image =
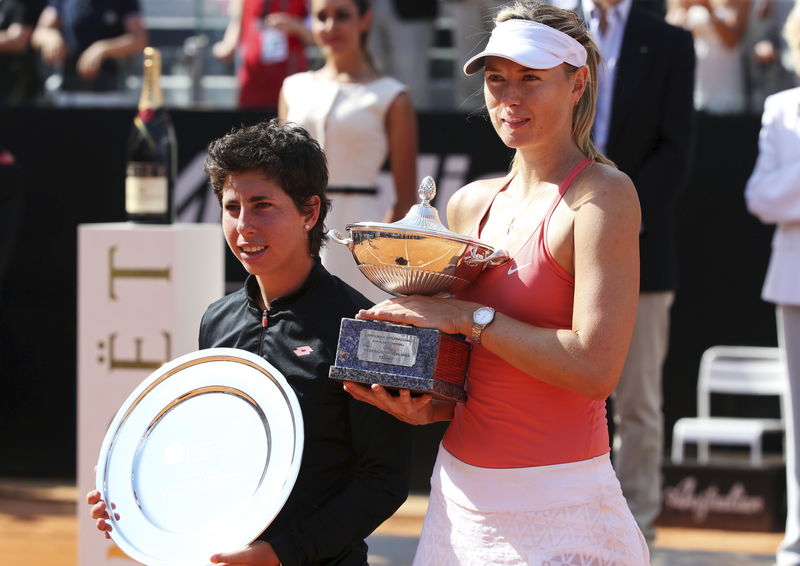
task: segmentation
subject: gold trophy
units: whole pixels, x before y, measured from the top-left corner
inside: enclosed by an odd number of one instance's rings
[[[412,206],[404,218],[394,223],[357,222],[346,226],[347,238],[334,229],[328,232],[328,239],[349,247],[361,273],[379,288],[393,295],[451,295],[466,287],[488,266],[500,265],[510,258],[505,250],[496,250],[474,238],[451,232],[442,225],[436,208],[430,204],[436,193],[435,181],[429,176],[422,180],[418,193],[421,203]],[[380,321],[349,319],[342,319],[335,363],[330,369],[330,377],[337,380],[379,384],[391,388],[401,388],[430,393],[437,397],[461,401],[466,399],[464,385],[470,346],[463,336],[446,334],[436,330]]]

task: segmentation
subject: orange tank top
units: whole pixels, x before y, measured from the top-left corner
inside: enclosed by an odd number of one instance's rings
[[[454,417],[444,436],[443,445],[454,456],[471,465],[490,468],[513,468],[560,464],[593,458],[609,451],[605,403],[542,381],[517,369],[478,344],[472,347],[466,384],[468,395],[466,403],[456,405]],[[558,195],[543,218],[536,223],[528,240],[514,257],[503,265],[487,269],[457,297],[487,305],[513,318],[544,328],[572,328],[574,278],[555,262],[546,245],[546,233],[551,216],[573,180],[592,160],[585,159],[576,165],[559,187]],[[470,236],[479,237],[480,226],[494,199],[486,207]],[[499,188],[495,196],[505,188],[507,184]]]

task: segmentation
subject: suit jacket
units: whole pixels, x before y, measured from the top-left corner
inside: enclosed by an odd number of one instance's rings
[[[438,3],[432,0],[394,0],[393,5],[397,14],[401,19],[408,20],[414,20],[418,19],[433,20],[438,14]]]
[[[762,117],[762,127],[759,138],[759,155],[754,169],[746,185],[745,193],[748,209],[763,222],[777,225],[772,244],[772,253],[762,295],[765,300],[782,305],[800,305],[800,286],[797,281],[800,274],[800,87],[769,96],[766,100]]]
[[[653,10],[634,1],[627,21],[617,68],[606,154],[621,170],[631,177],[639,196],[642,212],[642,228],[640,236],[641,291],[662,291],[675,290],[677,286],[677,263],[673,221],[674,205],[687,180],[693,148],[694,124],[693,98],[695,58],[692,36],[689,32],[668,24]]]

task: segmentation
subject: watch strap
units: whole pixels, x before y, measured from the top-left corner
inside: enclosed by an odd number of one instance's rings
[[[478,309],[476,309],[475,313],[481,310],[487,310],[491,312],[491,316],[488,322],[481,324],[475,321],[475,314],[473,314],[473,322],[471,332],[471,342],[474,344],[481,344],[481,336],[483,331],[494,319],[495,309],[488,307],[481,307]]]

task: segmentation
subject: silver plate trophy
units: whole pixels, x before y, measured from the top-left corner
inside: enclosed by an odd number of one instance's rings
[[[297,478],[303,449],[303,422],[297,398],[282,374],[262,358],[240,349],[212,348],[181,356],[159,368],[138,386],[119,409],[104,438],[97,466],[96,484],[106,504],[112,504],[120,519],[110,518],[112,540],[130,557],[149,566],[205,566],[213,553],[234,550],[251,542],[270,524],[286,502]]]
[[[430,204],[436,193],[435,183],[430,176],[422,180],[418,193],[422,203],[413,206],[402,220],[392,223],[360,222],[346,225],[347,237],[335,230],[327,232],[330,239],[349,248],[362,274],[379,288],[393,295],[450,295],[468,286],[486,267],[502,264],[509,259],[507,251],[495,249],[479,240],[449,231],[440,221],[437,209]],[[440,331],[390,323],[346,318],[342,320],[335,364],[330,368],[330,377],[337,380],[379,384],[392,388],[402,388],[431,393],[436,397],[462,401],[466,399],[464,384],[470,345],[461,337],[444,334]]]

